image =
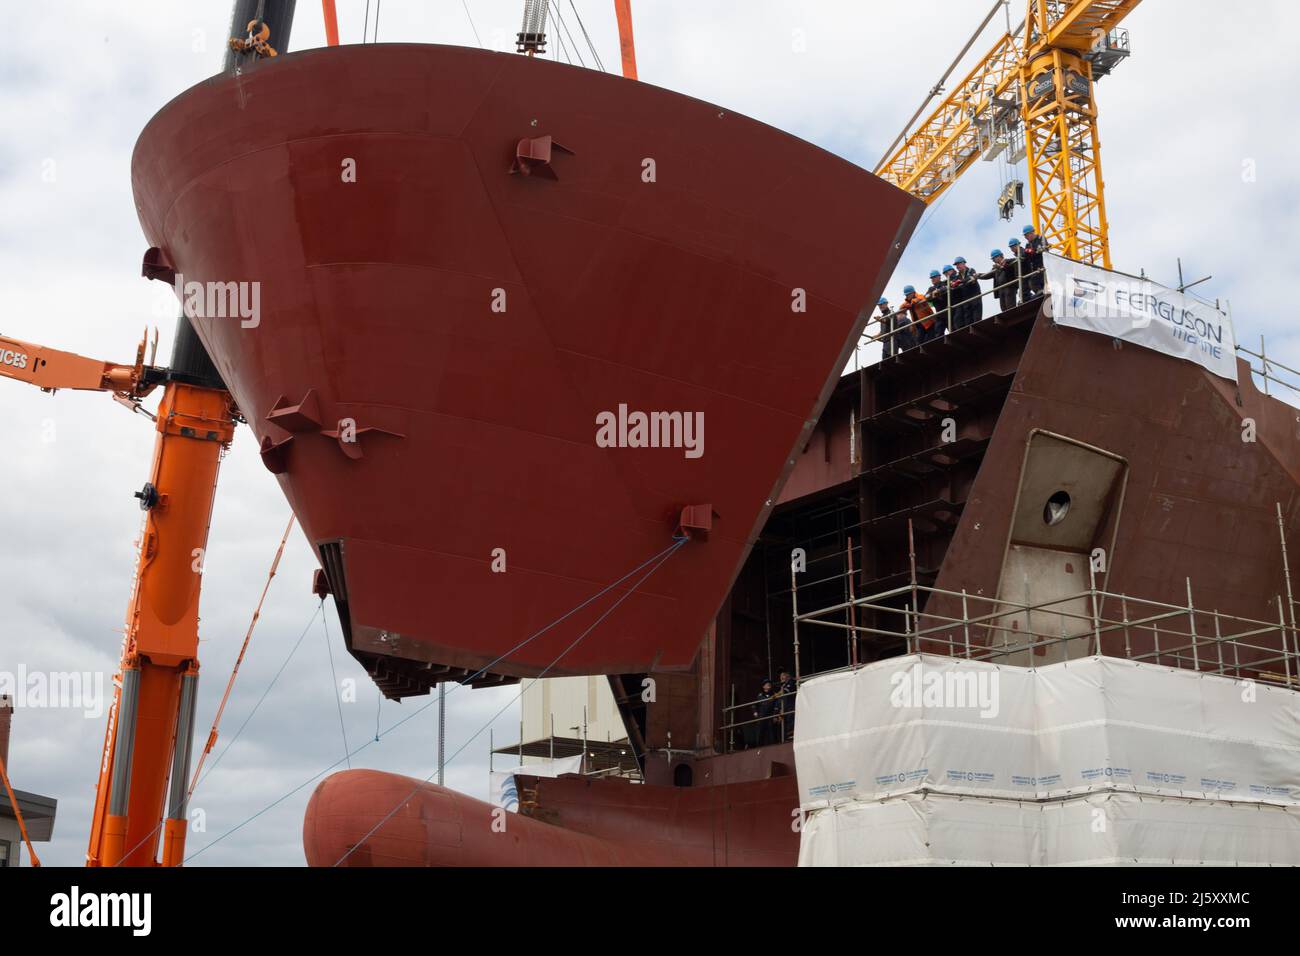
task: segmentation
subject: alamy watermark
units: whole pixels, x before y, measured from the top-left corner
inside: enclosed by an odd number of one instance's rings
[[[182,305],[183,313],[189,318],[240,318],[241,328],[256,328],[260,323],[260,281],[201,282],[185,280],[184,275],[178,272],[175,277],[175,292]]]
[[[996,717],[1000,709],[999,672],[991,669],[965,670],[927,668],[919,663],[912,667],[894,672],[889,679],[893,689],[890,694],[890,704],[897,708],[978,709],[980,718],[990,719]]]
[[[596,445],[602,448],[682,448],[687,459],[699,459],[704,453],[704,412],[655,411],[651,412],[629,411],[627,404],[619,404],[617,412],[603,411],[596,415]]]
[[[21,664],[17,672],[0,671],[0,697],[10,697],[14,708],[63,709],[81,710],[87,719],[97,719],[103,715],[105,706],[104,675],[102,671],[73,672],[52,671],[29,671]]]

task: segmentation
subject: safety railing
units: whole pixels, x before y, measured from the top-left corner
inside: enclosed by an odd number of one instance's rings
[[[1246,676],[1284,686],[1300,686],[1296,624],[1287,620],[1282,597],[1277,597],[1278,621],[1264,621],[1194,607],[1188,582],[1189,604],[1173,604],[1092,588],[1051,600],[1029,602],[987,597],[921,585],[901,587],[862,598],[855,603],[857,610],[899,620],[901,627],[891,628],[826,620],[820,615],[840,609],[833,607],[798,616],[795,622],[851,631],[857,637],[876,635],[905,638],[909,653],[928,652],[969,659],[1030,665],[1044,658],[1049,648],[1060,648],[1060,659],[1092,655],[1104,655],[1237,677]],[[958,614],[946,614],[918,609],[920,595],[941,595],[962,607]],[[911,599],[900,607],[887,602],[903,595]]]
[[[1040,298],[1045,294],[1045,288],[1031,289],[1034,284],[1045,281],[1045,269],[1040,269],[1008,282],[997,285],[986,291],[982,286],[979,294],[958,302],[949,301],[949,305],[922,319],[909,319],[910,313],[906,308],[898,309],[885,317],[874,311],[868,325],[880,326],[882,318],[886,320],[887,328],[874,335],[865,335],[860,339],[855,358],[855,365],[859,368],[874,364],[955,331],[954,322],[962,306],[989,297],[999,309],[982,315],[978,321],[984,321],[1008,310],[1001,308],[1001,293],[1012,288],[1016,290],[1015,306]],[[926,321],[933,321],[942,331],[924,342],[917,340]],[[879,343],[882,347],[881,356],[864,360],[861,353],[865,347]]]
[[[793,733],[797,694],[790,692],[733,704],[722,708],[723,719],[720,729],[727,752],[793,741]]]
[[[1073,593],[1036,602],[1028,592],[1022,601],[1003,593],[995,597],[920,585],[913,562],[908,584],[805,612],[799,612],[797,575],[793,575],[793,646],[797,683],[811,676],[798,672],[800,631],[811,626],[841,632],[853,647],[848,670],[869,655],[858,652],[859,642],[876,638],[905,641],[907,653],[929,653],[1026,666],[1090,655],[1105,655],[1300,688],[1300,643],[1280,503],[1277,507],[1285,595],[1275,595],[1277,618],[1271,621],[1196,606],[1191,579],[1185,579],[1186,605],[1109,591],[1097,584],[1097,570],[1089,559],[1089,588]]]
[[[1280,385],[1294,393],[1290,398],[1294,401],[1300,394],[1300,371],[1283,364],[1275,359],[1268,357],[1264,337],[1260,336],[1260,352],[1255,352],[1239,344],[1236,347],[1238,353],[1244,358],[1252,373],[1260,378],[1262,391],[1266,394],[1270,394],[1270,383]]]

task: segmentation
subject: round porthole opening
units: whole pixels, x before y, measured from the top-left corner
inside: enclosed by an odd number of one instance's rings
[[[1068,493],[1063,490],[1059,490],[1051,495],[1044,506],[1043,517],[1044,522],[1051,527],[1062,522],[1070,510],[1071,499]]]

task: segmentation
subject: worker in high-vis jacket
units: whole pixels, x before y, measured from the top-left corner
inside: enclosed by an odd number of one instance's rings
[[[915,287],[910,284],[904,287],[904,297],[902,309],[909,322],[916,323],[913,327],[916,343],[923,344],[943,335],[943,329],[937,324],[933,307],[925,297],[917,293]]]
[[[978,275],[981,280],[992,280],[1000,308],[1004,312],[1014,307],[1017,303],[1019,280],[1018,260],[1011,258],[1007,258],[1000,249],[993,249],[990,254],[992,265],[989,271]]]

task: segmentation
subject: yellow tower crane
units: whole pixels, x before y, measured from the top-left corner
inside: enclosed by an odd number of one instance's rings
[[[979,157],[994,158],[1002,149],[1022,143],[1029,173],[1031,211],[1035,224],[1051,249],[1070,258],[1110,268],[1110,258],[1094,84],[1129,54],[1127,35],[1116,28],[1141,0],[1029,0],[1023,25],[1007,31],[929,117],[909,133],[919,114],[942,92],[945,81],[988,24],[1011,0],[1000,0],[878,165],[874,173],[931,204]],[[1005,194],[998,200],[1006,216],[1016,197]]]

